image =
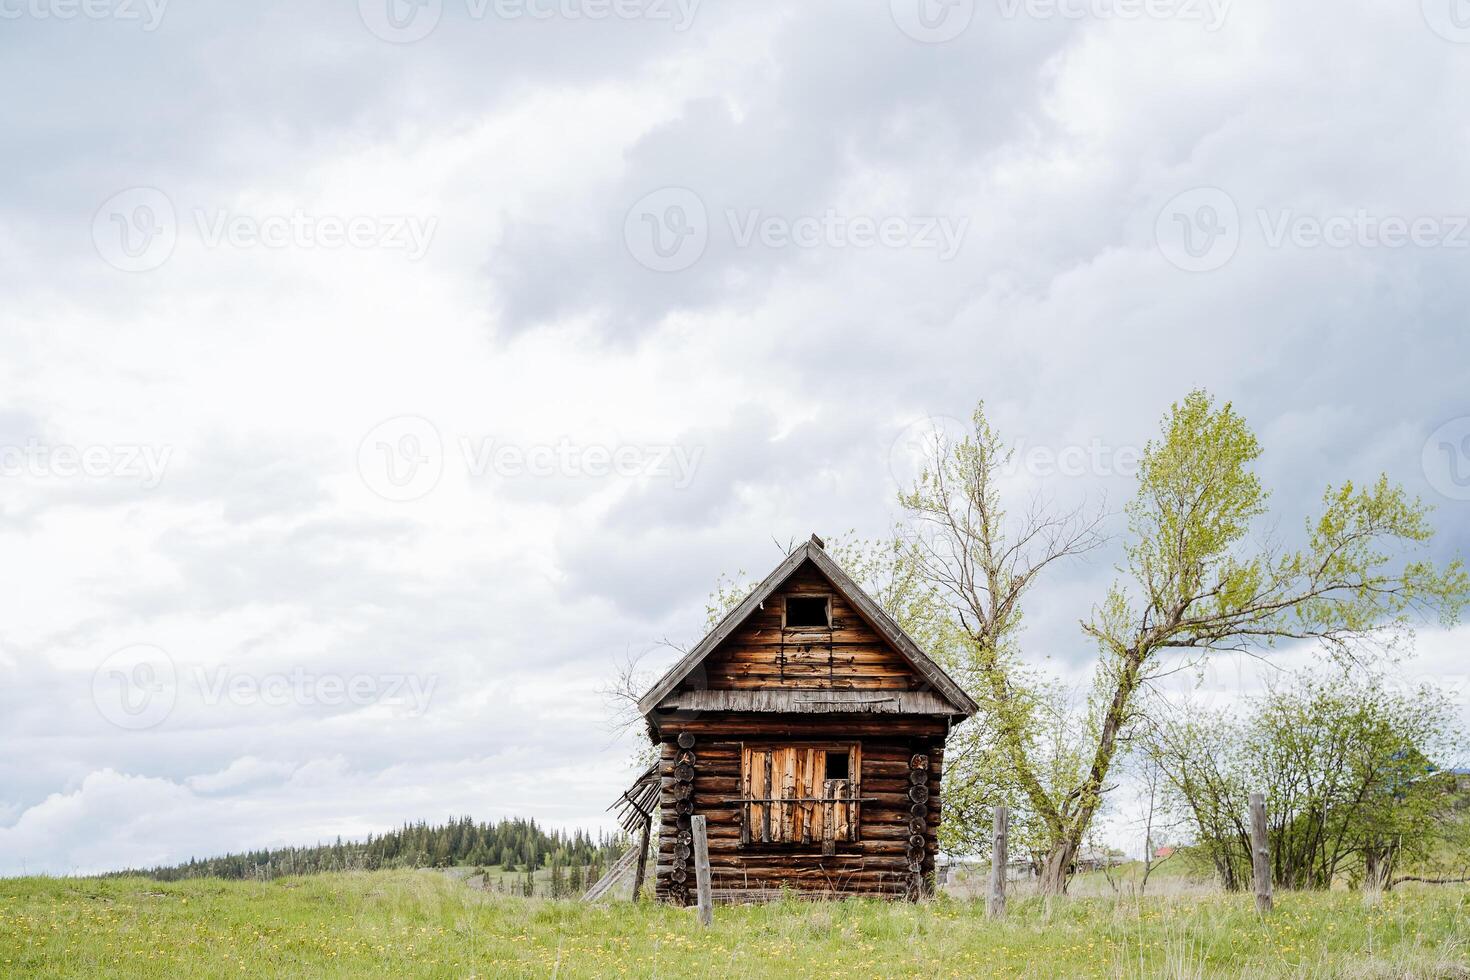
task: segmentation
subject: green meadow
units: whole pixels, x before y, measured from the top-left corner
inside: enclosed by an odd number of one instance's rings
[[[0,881],[0,974],[9,977],[664,977],[697,976],[744,977],[1470,977],[1470,889],[1461,886],[1407,887],[1375,898],[1348,891],[1279,894],[1276,913],[1258,918],[1249,895],[1168,893],[1141,899],[1124,897],[1016,898],[1005,921],[989,921],[977,901],[945,898],[918,905],[860,901],[717,908],[714,928],[703,930],[689,912],[646,902],[592,904],[511,897],[471,888],[455,876],[425,870],[320,875],[263,882],[196,879],[167,884],[141,878],[32,878]]]

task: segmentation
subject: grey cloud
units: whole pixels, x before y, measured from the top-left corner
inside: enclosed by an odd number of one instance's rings
[[[119,405],[183,435],[160,487],[0,480],[0,541],[44,567],[11,569],[11,584],[48,587],[0,628],[1,872],[27,854],[50,870],[301,840],[467,808],[482,816],[514,808],[596,826],[621,761],[594,690],[623,652],[700,635],[704,598],[719,572],[762,574],[781,557],[773,538],[886,530],[896,516],[889,453],[904,425],[929,414],[964,418],[981,397],[1006,433],[1030,446],[1141,446],[1171,402],[1198,385],[1236,403],[1262,437],[1261,470],[1284,536],[1297,535],[1328,481],[1387,473],[1438,506],[1435,556],[1449,560],[1470,547],[1466,502],[1443,495],[1420,457],[1432,431],[1469,413],[1462,249],[1271,247],[1257,213],[1463,215],[1459,93],[1470,63],[1408,7],[1238,6],[1218,35],[1176,24],[1007,20],[984,4],[968,32],[943,46],[916,43],[896,29],[883,2],[858,9],[834,2],[705,5],[688,33],[643,24],[473,22],[452,2],[433,36],[399,47],[370,36],[355,6],[178,4],[152,35],[107,24],[9,22],[0,45],[7,169],[0,199],[4,439],[53,438]],[[122,186],[158,184],[187,206],[257,195],[292,202],[346,157],[365,186],[412,160],[455,243],[401,274],[337,261],[175,265],[131,278],[99,266],[87,233],[96,206]],[[349,413],[503,419],[507,432],[561,424],[576,443],[661,426],[702,454],[693,481],[491,478],[391,509],[361,490],[334,411],[351,398]],[[337,706],[183,705],[153,732],[117,732],[91,704],[90,672],[107,652],[138,641],[163,644],[181,664],[247,671],[398,672],[437,677],[432,710],[414,718]],[[963,248],[948,262],[908,251],[736,248],[723,224],[728,208],[793,217],[834,206],[969,217]],[[1119,541],[1052,576],[1027,609],[1026,648],[1072,678],[1092,655],[1076,626],[1115,575]],[[635,262],[622,236],[630,206],[669,185],[696,191],[717,224],[702,260],[682,272],[656,273]],[[1163,204],[1190,187],[1221,187],[1241,211],[1241,246],[1221,269],[1195,274],[1170,265],[1154,236]],[[566,119],[515,116],[536,145],[474,142],[528,106],[586,92],[610,98],[637,128],[593,143],[617,159],[557,160]],[[295,331],[260,331],[262,350],[321,386],[286,423],[259,418],[274,379],[263,369],[250,399],[232,385],[217,332],[280,322]],[[1124,474],[1017,478],[1017,493],[1108,503],[1112,530],[1133,486]],[[313,347],[365,288],[389,282],[406,300],[403,320]],[[517,760],[532,750],[594,761],[527,788]],[[528,746],[530,721],[552,741]]]

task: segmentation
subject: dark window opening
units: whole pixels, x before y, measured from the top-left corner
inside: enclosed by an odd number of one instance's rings
[[[828,612],[828,596],[791,596],[786,598],[786,610],[785,625],[789,628],[827,628],[830,622]]]
[[[849,776],[849,757],[847,752],[828,751],[825,755],[825,780],[847,780]]]

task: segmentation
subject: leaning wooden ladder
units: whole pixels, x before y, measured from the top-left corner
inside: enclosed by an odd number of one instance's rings
[[[660,787],[659,762],[654,762],[608,809],[619,809],[619,823],[637,842],[621,855],[605,875],[590,888],[583,897],[583,901],[594,901],[606,894],[636,861],[632,893],[632,900],[637,901],[646,872],[646,863],[653,819],[658,806]]]

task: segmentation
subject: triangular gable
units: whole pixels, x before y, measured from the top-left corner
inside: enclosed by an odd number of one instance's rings
[[[722,643],[734,633],[789,579],[809,560],[857,612],[859,616],[900,654],[921,678],[949,703],[955,715],[968,717],[978,710],[976,703],[936,664],[918,646],[841,568],[827,553],[819,542],[814,538],[795,550],[738,605],[726,615],[706,637],[675,664],[639,702],[639,711],[645,715],[651,712]]]

